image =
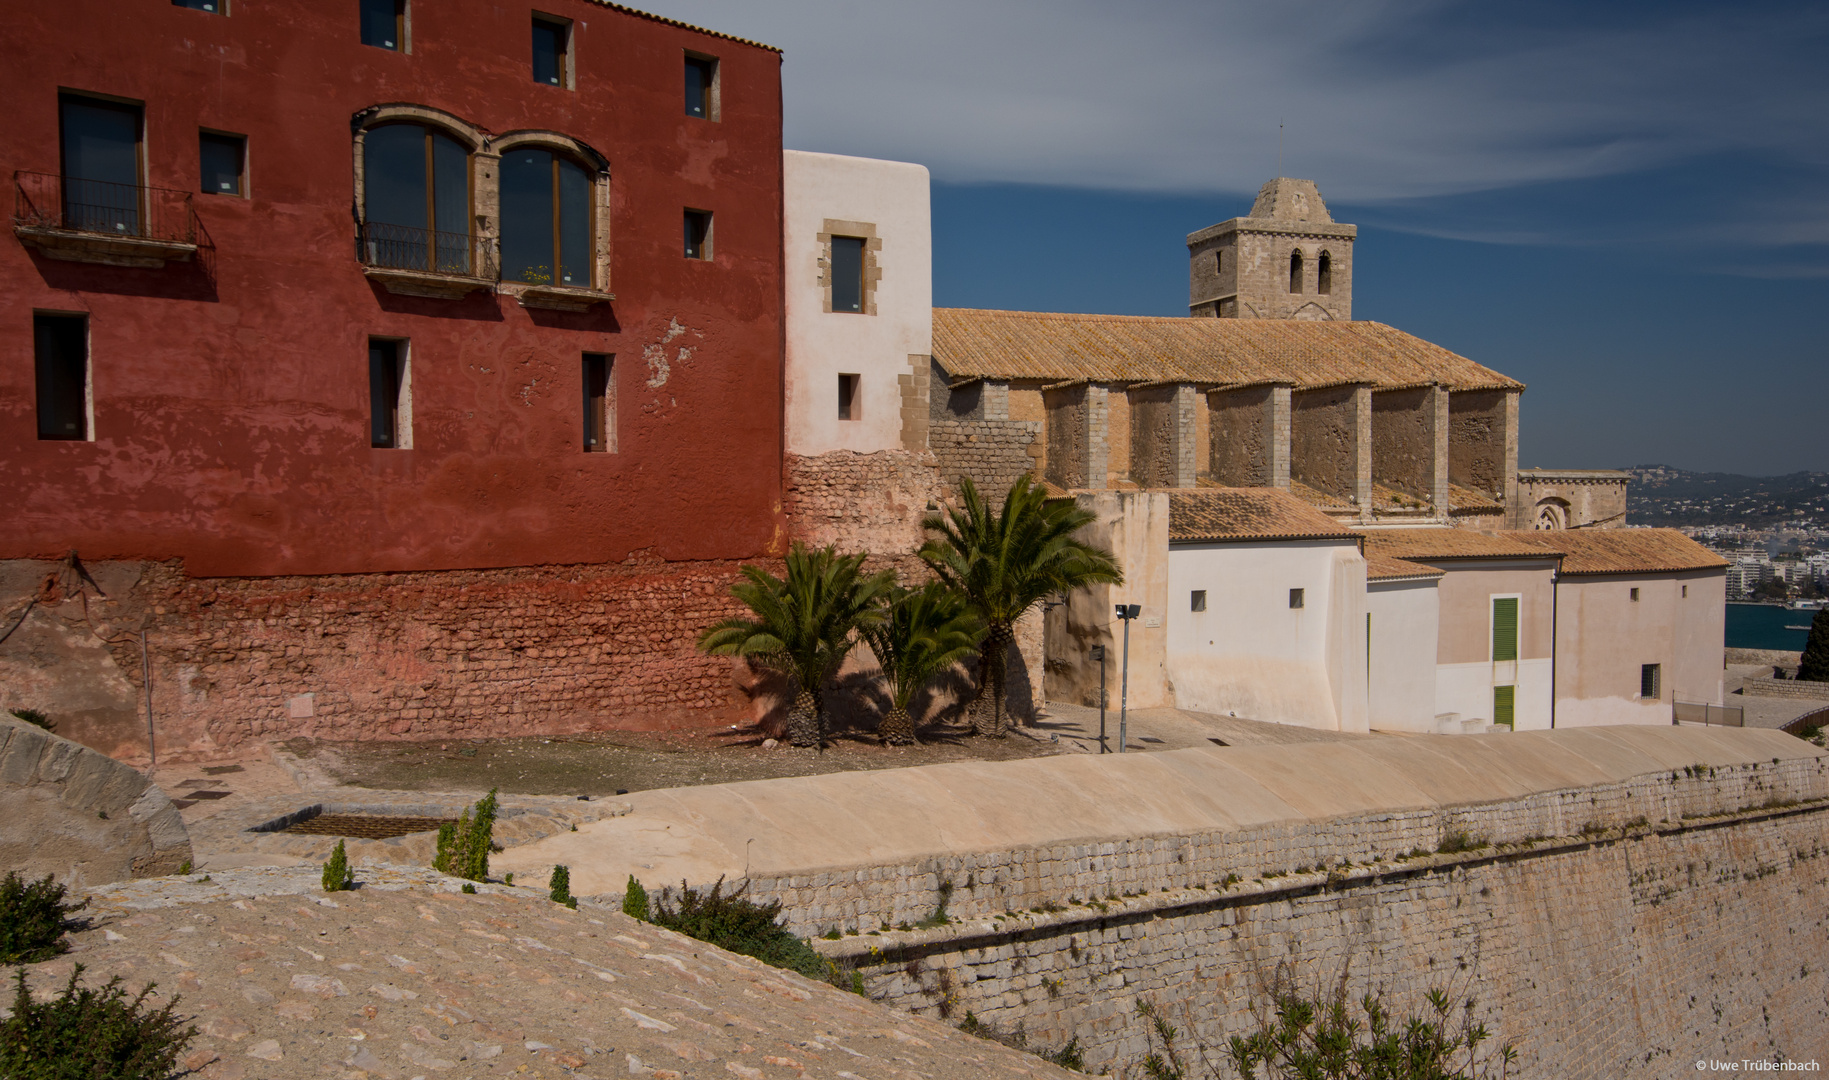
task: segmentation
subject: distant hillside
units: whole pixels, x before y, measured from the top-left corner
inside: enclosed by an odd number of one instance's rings
[[[1657,464],[1626,469],[1633,477],[1628,489],[1628,523],[1641,526],[1740,525],[1767,527],[1783,523],[1829,525],[1829,472],[1799,472],[1775,477],[1752,477],[1735,474],[1691,472]]]

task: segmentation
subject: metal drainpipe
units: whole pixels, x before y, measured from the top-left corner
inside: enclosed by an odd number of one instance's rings
[[[1559,557],[1552,575],[1552,640],[1551,663],[1551,695],[1550,726],[1553,731],[1556,727],[1557,665],[1558,641],[1558,613],[1560,570],[1563,558]]]

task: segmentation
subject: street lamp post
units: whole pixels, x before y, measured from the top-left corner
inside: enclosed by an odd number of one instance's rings
[[[1127,707],[1129,623],[1139,616],[1141,608],[1136,604],[1115,604],[1117,617],[1124,623],[1124,638],[1121,674],[1121,701],[1119,743],[1118,752],[1123,754],[1127,748]]]
[[[1090,647],[1089,655],[1091,659],[1100,663],[1101,669],[1101,692],[1099,701],[1100,721],[1099,738],[1100,754],[1109,753],[1106,730],[1107,691],[1106,684],[1105,648],[1101,644]]]

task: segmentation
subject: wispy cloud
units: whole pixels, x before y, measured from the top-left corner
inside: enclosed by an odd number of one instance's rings
[[[1662,169],[1709,156],[1753,155],[1822,177],[1829,171],[1828,7],[1805,3],[1488,4],[1467,0],[1294,0],[1274,4],[1148,0],[1119,5],[1097,0],[932,0],[867,5],[837,0],[655,0],[658,13],[770,42],[785,49],[786,139],[794,147],[921,161],[943,181],[1035,183],[1145,192],[1248,194],[1277,170],[1281,122],[1283,173],[1316,178],[1331,201],[1370,204],[1493,191]],[[1741,243],[1796,243],[1795,224],[1767,207],[1722,205],[1722,219],[1738,217]],[[1511,243],[1558,242],[1554,229],[1484,225],[1466,229],[1437,223],[1433,229]]]

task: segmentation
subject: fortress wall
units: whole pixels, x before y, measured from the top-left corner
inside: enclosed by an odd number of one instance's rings
[[[1139,1061],[1149,1050],[1135,1007],[1142,1000],[1163,1008],[1171,1022],[1214,1047],[1255,1027],[1254,1007],[1282,964],[1311,994],[1331,991],[1344,971],[1349,998],[1376,989],[1401,1015],[1422,1013],[1432,987],[1476,1000],[1473,1016],[1493,1033],[1493,1046],[1515,1042],[1521,1057],[1512,1077],[1609,1080],[1687,1075],[1695,1059],[1787,1058],[1822,1061],[1829,1052],[1829,962],[1824,905],[1829,893],[1821,808],[1690,828],[1548,845],[1539,851],[1425,860],[1413,871],[1327,880],[1317,874],[1239,897],[1165,895],[1143,910],[1069,908],[1079,919],[1040,926],[1036,917],[1007,920],[1002,931],[861,958],[870,994],[921,1014],[957,1022],[967,1011],[1001,1030],[1022,1026],[1033,1045],[1049,1049],[1079,1037],[1091,1072]]]
[[[840,450],[812,456],[788,455],[783,504],[793,538],[815,546],[836,545],[841,553],[864,551],[892,560],[911,556],[925,538],[920,525],[929,503],[938,499],[940,487],[933,457],[921,452],[885,451],[864,454]]]

